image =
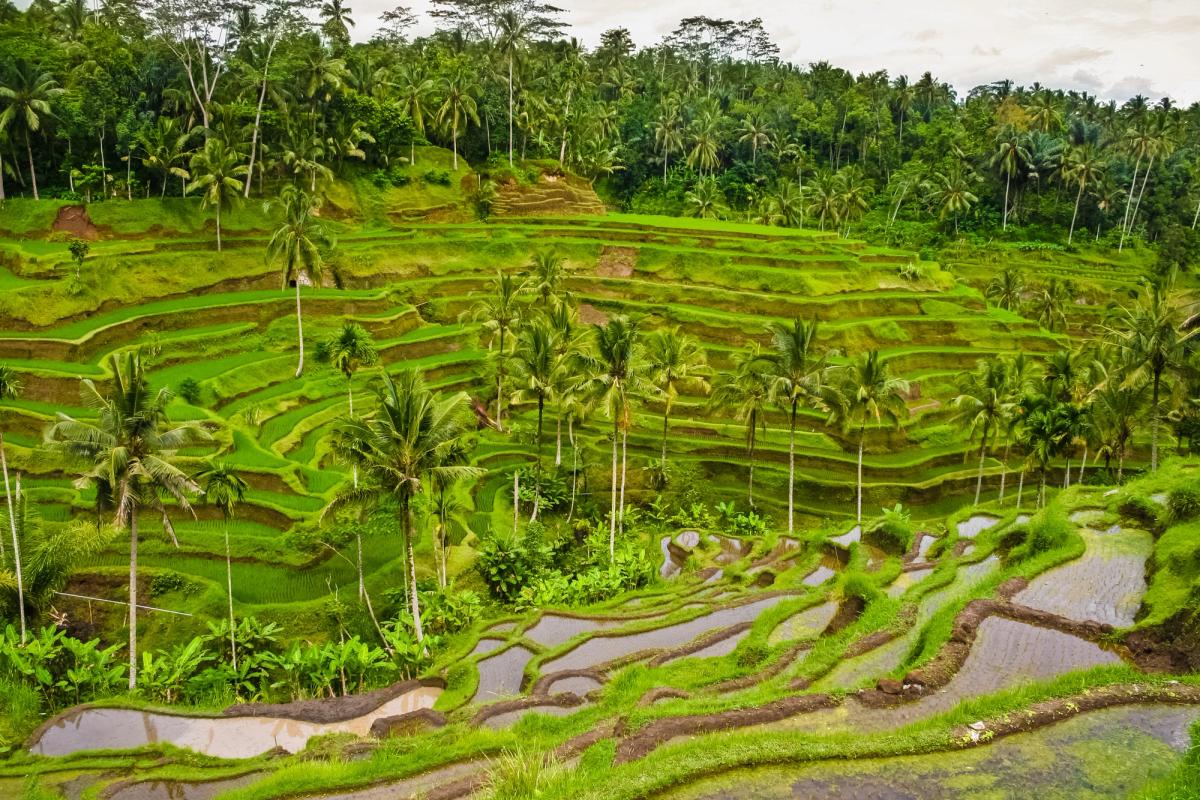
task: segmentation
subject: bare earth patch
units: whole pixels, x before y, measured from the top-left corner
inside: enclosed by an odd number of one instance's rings
[[[63,232],[88,241],[94,241],[99,238],[99,232],[88,216],[85,207],[80,206],[65,206],[60,209],[51,229],[55,232]]]

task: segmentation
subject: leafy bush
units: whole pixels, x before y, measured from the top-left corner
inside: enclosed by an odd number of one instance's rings
[[[1074,533],[1074,527],[1061,507],[1055,503],[1035,514],[1022,529],[1018,529],[1019,544],[1012,548],[1009,554],[1010,561],[1016,562],[1025,560],[1063,546]]]
[[[98,640],[82,641],[66,635],[61,629],[46,627],[34,632],[23,646],[18,633],[10,624],[0,639],[0,675],[5,681],[30,687],[38,693],[47,709],[91,700],[110,694],[121,685],[125,675],[125,669],[119,656],[120,645],[102,649]]]
[[[915,533],[910,514],[901,504],[897,503],[892,509],[883,509],[882,517],[871,526],[869,533],[879,542],[881,547],[885,550],[902,553],[907,552],[912,545]]]
[[[1171,521],[1176,523],[1190,520],[1200,516],[1200,489],[1193,485],[1186,485],[1174,488],[1168,493],[1167,506]]]
[[[198,382],[192,377],[185,377],[180,383],[178,389],[178,395],[184,400],[192,405],[198,405],[202,395],[202,388]]]
[[[1130,493],[1119,503],[1118,508],[1119,513],[1152,528],[1160,528],[1159,516],[1163,509],[1160,504],[1151,498],[1138,493]]]
[[[531,585],[549,559],[549,554],[542,543],[528,534],[523,537],[494,535],[483,542],[476,563],[476,568],[492,593],[500,602],[511,603],[518,597],[522,589]]]
[[[186,595],[192,595],[200,590],[200,585],[190,580],[181,574],[173,571],[155,574],[151,580],[150,589],[151,596],[158,596],[173,592],[180,592]]]
[[[381,189],[391,187],[401,187],[410,184],[412,179],[405,169],[399,165],[393,165],[385,169],[378,169],[369,174],[369,179],[372,184]]]
[[[451,182],[451,176],[449,170],[443,170],[433,169],[425,172],[422,176],[424,183],[445,186],[450,186]]]

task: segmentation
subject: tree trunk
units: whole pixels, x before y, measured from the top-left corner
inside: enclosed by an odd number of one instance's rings
[[[985,424],[982,434],[979,459],[977,473],[977,483],[974,501],[974,506],[978,507],[980,500],[984,467],[986,457],[988,426]]]
[[[513,166],[513,55],[510,50],[508,61],[508,157],[510,168]]]
[[[294,376],[298,378],[302,376],[304,365],[304,341],[301,302],[299,273],[297,274],[295,284],[296,313],[297,317],[298,345],[299,356],[297,369]]]
[[[128,687],[131,691],[136,689],[137,683],[137,567],[138,548],[137,511],[136,505],[130,515],[130,557],[129,580],[129,676]]]
[[[1147,182],[1155,159],[1153,154],[1148,163],[1147,169],[1143,174],[1143,180],[1133,207],[1128,224],[1128,232],[1131,233],[1136,221],[1137,216],[1139,212],[1141,199],[1143,198]]]
[[[624,532],[623,525],[623,519],[625,504],[625,493],[627,469],[627,428],[622,427],[621,442],[621,468],[620,501],[618,515],[618,524],[622,533]]]
[[[791,536],[794,531],[794,477],[795,455],[795,431],[797,404],[793,399],[790,417],[789,432],[789,461],[788,484],[788,532]]]
[[[226,556],[227,588],[227,594],[230,628],[231,665],[235,674],[237,670],[237,664],[234,607],[233,606],[231,561],[228,520],[224,520],[224,533]]]
[[[222,252],[221,227],[221,202],[218,200],[216,207],[216,239],[218,248],[218,252]]]
[[[1009,459],[1011,444],[1006,433],[1000,486],[998,500],[998,505],[1002,505],[1004,500],[1008,461]]]
[[[1047,480],[1047,468],[1044,464],[1040,470],[1040,479],[1037,502],[1037,508],[1039,509],[1043,507],[1045,502],[1045,495]]]
[[[1122,446],[1118,454],[1117,484],[1121,485],[1123,481],[1124,446]]]
[[[249,199],[255,163],[261,120],[261,116],[267,88],[268,74],[270,62],[278,37],[273,34],[265,60],[259,97],[256,109],[247,174],[244,189],[244,197]]]
[[[1063,488],[1066,489],[1070,488],[1070,475],[1071,473],[1070,460],[1071,459],[1067,458],[1065,471]]]
[[[514,534],[517,532],[519,524],[519,472],[514,468],[513,479],[513,530]]]
[[[863,477],[863,457],[865,441],[865,424],[860,427],[860,432],[857,463],[857,487],[856,520],[857,524],[861,527],[862,517]]]
[[[403,501],[404,527],[403,534],[406,564],[406,572],[408,579],[409,600],[414,623],[414,631],[418,643],[423,642],[423,633],[416,582],[415,559],[412,543],[413,518],[412,517],[411,500],[407,498]]]
[[[1151,432],[1151,443],[1152,447],[1151,454],[1151,472],[1157,472],[1158,452],[1159,418],[1159,401],[1161,374],[1156,372],[1153,378]]]
[[[1080,181],[1079,189],[1077,193],[1072,219],[1069,232],[1068,245],[1072,243],[1074,229],[1077,217],[1078,211],[1083,189],[1083,181]]]
[[[1009,210],[1009,195],[1011,179],[1011,172],[1006,175],[1006,184],[1004,202],[1003,217],[1002,230],[1006,230]]]
[[[1077,480],[1077,484],[1083,484],[1088,452],[1088,447],[1085,441],[1085,445],[1079,471],[1079,476]]]
[[[667,400],[664,407],[661,449],[661,464],[664,470],[667,463],[667,442],[670,407],[670,401]]]
[[[0,465],[3,469],[3,477],[12,541],[14,565],[17,587],[18,608],[21,645],[25,644],[27,635],[26,628],[26,617],[24,601],[23,576],[20,547],[16,526],[13,499],[10,488],[5,448],[2,434],[0,434]],[[0,561],[2,561],[2,551],[0,551]],[[18,476],[18,493],[20,485]]]
[[[1126,228],[1128,224],[1136,182],[1140,166],[1141,157],[1140,154],[1135,162],[1135,167],[1127,197],[1127,202],[1122,224],[1122,232],[1118,252],[1122,251],[1126,233]]]
[[[572,451],[572,483],[570,507],[567,519],[568,523],[572,520],[575,506],[578,478],[578,451],[574,441],[573,430],[573,418],[568,418],[568,433]]]
[[[530,521],[536,520],[540,505],[540,493],[542,474],[543,430],[544,406],[544,396],[539,395],[538,402],[538,414],[536,448],[536,458],[535,499]]]
[[[610,561],[615,560],[615,539],[617,516],[617,496],[618,488],[617,484],[618,468],[619,418],[614,414],[612,450],[611,485],[610,535],[609,549]]]
[[[40,200],[37,182],[36,173],[32,152],[31,143],[31,136],[28,130],[26,130],[26,137],[27,153],[30,172],[33,196],[35,200]]]
[[[559,407],[557,411],[556,424],[555,466],[557,468],[561,467],[562,455],[562,412],[561,403],[559,403]]]
[[[569,86],[567,91],[562,130],[559,159],[558,158],[560,169],[564,163],[567,139],[568,128],[569,112],[573,89],[573,86]]]
[[[1020,512],[1023,491],[1023,487],[1025,472],[1025,465],[1023,463],[1019,474],[1019,479],[1017,496],[1016,501],[1016,510]]]
[[[504,349],[505,327],[501,325],[498,332],[499,342],[499,354],[497,362],[497,390],[496,413],[496,425],[498,430],[503,432],[502,414],[503,408],[503,367],[505,355]]]
[[[453,161],[453,167],[456,172],[458,168],[457,145],[457,128],[455,124],[452,128],[452,139]]]

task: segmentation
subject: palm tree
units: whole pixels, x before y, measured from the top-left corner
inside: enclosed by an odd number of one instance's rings
[[[667,181],[670,154],[683,149],[683,133],[677,104],[664,103],[658,119],[652,124],[656,148],[661,152],[663,161],[663,181]]]
[[[687,164],[702,175],[707,171],[710,176],[720,162],[719,155],[720,146],[718,128],[719,119],[716,114],[704,113],[693,122],[690,134],[691,149],[686,158]]]
[[[1017,173],[1022,165],[1030,160],[1030,155],[1017,131],[1010,125],[1006,125],[997,137],[996,142],[996,150],[991,160],[992,166],[997,167],[1000,173],[1005,176],[1005,189],[1002,230],[1006,230],[1009,213],[1009,196],[1012,176]]]
[[[1106,459],[1106,467],[1114,456],[1117,460],[1116,484],[1122,484],[1124,460],[1144,409],[1148,385],[1144,382],[1128,384],[1118,381],[1111,381],[1104,384],[1096,394],[1094,404],[1094,418],[1100,445],[1097,455]]]
[[[709,177],[700,179],[691,191],[686,192],[684,200],[685,209],[688,216],[703,219],[720,219],[728,209],[724,195],[713,178]]]
[[[1054,332],[1060,325],[1066,327],[1066,317],[1065,310],[1073,293],[1073,288],[1069,282],[1061,281],[1053,276],[1035,295],[1033,302],[1033,309],[1037,322],[1048,331]]]
[[[826,369],[825,357],[818,353],[816,345],[817,323],[815,319],[808,323],[796,318],[791,324],[773,323],[771,330],[771,352],[768,357],[770,386],[769,390],[771,401],[779,403],[789,414],[788,535],[794,532],[795,439],[797,416],[801,405],[815,406],[819,404],[823,389],[823,380]]]
[[[26,149],[34,200],[40,199],[31,142],[33,135],[41,131],[43,119],[52,115],[51,101],[64,92],[49,72],[39,73],[27,61],[19,61],[11,72],[12,80],[8,85],[0,85],[0,101],[5,101],[5,108],[0,114],[0,131],[8,131],[16,122],[24,130]]]
[[[1004,447],[998,503],[1003,505],[1012,442],[1017,436],[1023,421],[1023,409],[1021,401],[1027,392],[1034,377],[1034,365],[1025,354],[1020,352],[1003,360],[1007,377],[1006,386],[1007,390],[1003,400],[1000,424],[1004,432]],[[1025,473],[1022,469],[1022,480]]]
[[[565,296],[560,295],[563,284],[567,277],[564,258],[553,250],[538,252],[533,255],[530,265],[530,272],[526,283],[541,299],[543,309],[550,310],[551,301],[567,300]]]
[[[394,379],[381,370],[376,409],[367,417],[347,420],[334,431],[334,448],[345,460],[357,466],[362,479],[360,486],[341,492],[323,512],[323,517],[346,505],[377,504],[388,496],[396,501],[405,560],[406,580],[416,639],[419,643],[424,639],[419,606],[413,540],[415,531],[413,501],[425,483],[435,480],[452,481],[478,476],[483,471],[467,465],[446,463],[446,452],[462,445],[461,440],[475,427],[468,396],[462,392],[447,396],[429,391],[419,371],[405,370]]]
[[[1062,170],[1064,181],[1075,183],[1078,187],[1074,205],[1068,240],[1068,244],[1072,243],[1080,202],[1084,192],[1088,187],[1099,182],[1103,178],[1102,159],[1095,147],[1089,144],[1074,147],[1069,151]]]
[[[508,154],[509,166],[513,167],[513,151],[514,63],[527,44],[532,31],[531,20],[515,10],[510,9],[501,12],[497,20],[498,35],[496,43],[497,52],[507,60],[508,114]]]
[[[714,408],[723,409],[733,406],[736,419],[744,424],[746,429],[745,444],[749,462],[748,499],[750,507],[754,507],[753,489],[756,445],[759,428],[765,435],[766,425],[765,409],[770,396],[770,363],[756,347],[742,351],[734,356],[734,367],[732,371],[718,373],[714,379],[710,403]]]
[[[1022,296],[1025,289],[1024,276],[1022,272],[1011,267],[1007,267],[990,281],[986,289],[985,294],[988,299],[995,301],[996,305],[1003,309],[1019,313],[1021,308]]]
[[[222,515],[226,561],[228,607],[230,628],[231,666],[236,673],[237,667],[235,625],[232,592],[231,556],[229,534],[229,524],[234,514],[237,505],[243,501],[248,484],[237,472],[223,463],[210,463],[195,476],[197,483],[202,486],[203,498],[209,504],[218,508]]]
[[[752,151],[752,166],[756,164],[757,151],[760,147],[766,148],[771,145],[771,133],[769,125],[754,116],[747,116],[742,123],[739,142],[750,144]]]
[[[802,225],[804,200],[803,195],[795,183],[788,179],[782,179],[775,187],[774,192],[767,198],[767,210],[769,223],[787,227]]]
[[[9,480],[6,455],[2,430],[0,430],[0,467],[2,467],[5,493],[13,548],[14,570],[16,578],[21,639],[23,645],[26,638],[26,630],[23,577],[17,526],[17,517],[14,511],[14,502]],[[22,385],[15,371],[6,365],[0,365],[0,402],[11,400],[19,396],[22,389]],[[5,563],[4,550],[0,545],[0,567]]]
[[[534,508],[530,519],[536,519],[540,498],[542,467],[544,410],[546,401],[550,398],[558,382],[558,370],[560,366],[556,331],[545,319],[536,319],[531,323],[522,327],[518,334],[513,356],[514,378],[518,383],[512,402],[534,401],[537,405],[536,450],[537,458]]]
[[[286,185],[278,198],[283,205],[283,220],[268,243],[268,256],[271,261],[279,261],[281,268],[282,289],[286,289],[290,281],[295,288],[299,358],[295,377],[299,378],[303,374],[304,360],[304,344],[300,288],[305,279],[318,286],[323,274],[324,262],[320,246],[328,241],[323,230],[315,220],[313,211],[319,206],[312,196],[292,185]]]
[[[442,78],[442,87],[444,98],[437,112],[437,123],[448,128],[451,134],[453,155],[453,170],[458,171],[458,159],[457,144],[460,127],[464,128],[472,121],[478,124],[479,120],[475,96],[479,91],[478,84],[473,76],[464,65],[458,64],[450,73]]]
[[[177,120],[171,117],[160,116],[153,127],[144,128],[139,134],[139,145],[144,154],[143,165],[163,173],[160,197],[164,197],[170,176],[178,177],[181,182],[181,192],[186,190],[186,182],[191,176],[183,167],[191,134],[182,130]]]
[[[603,406],[613,423],[612,436],[612,472],[609,552],[611,559],[615,557],[615,539],[618,520],[618,448],[631,425],[631,396],[645,389],[643,349],[639,336],[639,323],[624,316],[616,316],[604,324],[593,325],[594,352],[581,355],[581,365],[588,376],[587,385],[596,401]],[[623,510],[623,491],[625,480],[624,461],[623,457],[620,480],[621,506]]]
[[[1065,405],[1050,396],[1041,394],[1027,397],[1024,401],[1025,409],[1021,430],[1022,444],[1028,460],[1037,465],[1040,477],[1037,506],[1044,506],[1048,470],[1050,462],[1063,452],[1072,435],[1072,418]]]
[[[1125,374],[1124,385],[1131,386],[1147,381],[1151,387],[1151,471],[1157,471],[1159,430],[1162,416],[1160,403],[1163,381],[1171,372],[1180,368],[1185,358],[1187,334],[1181,332],[1181,313],[1177,299],[1172,293],[1173,279],[1169,278],[1162,283],[1151,283],[1133,305],[1121,305],[1104,328],[1107,340],[1118,352]]]
[[[841,376],[833,396],[833,418],[839,421],[845,430],[857,424],[858,432],[857,488],[856,522],[861,525],[863,485],[862,471],[866,424],[870,420],[879,421],[886,419],[894,425],[899,425],[901,416],[907,413],[904,397],[908,390],[908,382],[891,376],[887,362],[879,358],[878,351],[870,351],[842,370]]]
[[[681,385],[691,383],[703,392],[709,389],[706,377],[708,373],[705,352],[695,338],[681,332],[678,326],[653,332],[647,339],[646,356],[649,380],[655,385],[663,399],[663,423],[661,453],[661,463],[664,468],[667,462],[667,442],[670,414]]]
[[[349,27],[353,27],[355,23],[350,17],[354,10],[342,4],[342,0],[328,0],[320,6],[319,15],[324,21],[323,28],[330,39],[337,43],[341,48],[349,43]]]
[[[171,425],[166,411],[173,394],[166,388],[150,392],[139,351],[130,351],[124,355],[124,366],[118,354],[109,355],[109,370],[112,376],[112,394],[105,398],[91,380],[82,380],[84,394],[99,413],[95,421],[80,421],[60,412],[46,436],[48,442],[70,456],[85,460],[91,465],[76,482],[77,488],[95,488],[97,512],[112,511],[117,528],[128,526],[130,533],[129,613],[129,689],[137,688],[137,594],[138,512],[147,507],[159,514],[166,531],[174,540],[174,530],[161,496],[172,498],[182,511],[192,513],[189,496],[199,493],[201,488],[176,465],[175,454],[182,448],[210,437],[195,421]]]
[[[939,220],[943,220],[949,215],[953,215],[955,223],[955,231],[958,232],[958,220],[961,215],[967,213],[974,204],[978,201],[978,197],[970,191],[970,182],[960,165],[956,165],[946,174],[936,174],[937,185],[934,192],[934,201],[938,208],[938,214]]]
[[[834,175],[826,170],[818,173],[810,184],[808,195],[810,199],[806,210],[819,218],[819,229],[823,232],[827,217],[838,228],[841,222],[840,213],[841,208],[838,183]]]
[[[497,396],[495,422],[498,429],[503,430],[504,365],[508,356],[505,346],[506,335],[515,329],[521,319],[520,294],[526,289],[526,284],[518,281],[511,275],[498,271],[486,289],[472,307],[470,314],[475,320],[482,321],[484,330],[490,334],[488,347],[491,351],[493,341],[498,345],[495,351]]]
[[[407,66],[399,72],[397,82],[400,92],[400,102],[407,113],[416,132],[422,136],[425,135],[428,112],[425,105],[432,97],[434,90],[434,82],[427,78],[414,66]],[[410,138],[410,164],[415,166],[415,148],[416,136]]]
[[[247,173],[248,168],[241,160],[241,156],[216,136],[211,136],[205,143],[202,149],[193,155],[190,163],[193,179],[186,190],[203,189],[202,199],[204,207],[214,207],[216,211],[216,233],[218,252],[222,250],[221,229],[221,208],[231,208],[240,201],[243,183],[238,177]]]
[[[321,342],[317,351],[317,361],[331,365],[343,374],[347,381],[349,416],[354,417],[354,402],[352,381],[355,373],[360,367],[375,365],[378,361],[378,354],[370,333],[360,325],[345,321],[339,333]]]
[[[980,435],[980,448],[974,505],[979,506],[984,466],[987,453],[988,439],[1000,425],[1005,411],[1004,407],[1009,388],[1007,366],[1003,360],[990,359],[978,362],[976,369],[961,376],[959,383],[960,393],[953,401],[957,421],[973,436],[977,430]]]

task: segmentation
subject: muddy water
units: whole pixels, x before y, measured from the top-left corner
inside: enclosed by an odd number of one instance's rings
[[[660,577],[665,579],[677,576],[682,571],[682,564],[675,560],[669,546],[671,541],[671,537],[662,537],[660,543],[660,547],[663,557],[663,562],[660,568]]]
[[[958,535],[962,538],[975,538],[979,533],[992,527],[998,523],[999,519],[995,517],[987,515],[975,515],[964,521],[957,524]]]
[[[554,647],[565,642],[573,637],[582,633],[588,632],[619,624],[620,621],[585,619],[550,614],[542,616],[538,623],[525,631],[524,636],[547,647]]]
[[[856,525],[846,533],[836,537],[831,537],[830,541],[848,548],[850,544],[861,541],[862,534],[862,530],[861,526]]]
[[[833,618],[837,610],[837,603],[829,602],[802,611],[783,621],[769,634],[768,643],[773,646],[782,642],[814,638],[820,634]]]
[[[320,724],[275,717],[192,717],[120,708],[86,708],[70,713],[45,730],[30,750],[34,753],[51,756],[96,749],[128,749],[156,743],[169,743],[208,755],[224,758],[248,758],[280,746],[292,753],[301,750],[312,736],[329,733],[346,732],[366,736],[374,719],[432,707],[442,690],[431,687],[421,687],[388,701],[370,713],[344,722]]]
[[[524,647],[514,646],[499,654],[477,662],[479,682],[472,702],[483,703],[520,693],[523,672],[526,665],[533,656],[532,652]]]
[[[913,563],[925,563],[927,560],[927,554],[929,550],[937,540],[936,538],[927,534],[924,534],[918,546],[918,550],[917,554],[913,560]]]
[[[1153,550],[1153,540],[1150,534],[1139,531],[1109,533],[1084,528],[1079,531],[1087,546],[1083,556],[1034,579],[1027,588],[1015,596],[1015,602],[1078,620],[1092,620],[1120,627],[1131,626],[1146,589],[1144,574],[1146,561]]]
[[[1129,706],[1093,712],[1049,727],[1003,739],[990,745],[966,751],[870,760],[836,760],[808,765],[737,771],[664,795],[671,800],[852,800],[1110,800],[1130,797],[1145,785],[1168,774],[1188,746],[1187,726],[1200,715],[1197,709],[1182,707]]]
[[[168,781],[147,781],[131,784],[108,796],[108,800],[211,800],[221,794],[250,784],[263,777],[263,773],[252,773],[247,775],[227,779],[198,782]]]
[[[543,674],[562,670],[587,668],[642,650],[653,648],[671,648],[687,643],[703,633],[731,626],[739,622],[752,621],[764,610],[786,599],[786,594],[761,599],[737,607],[722,609],[686,622],[623,636],[599,636],[591,638],[572,650],[540,666]]]

